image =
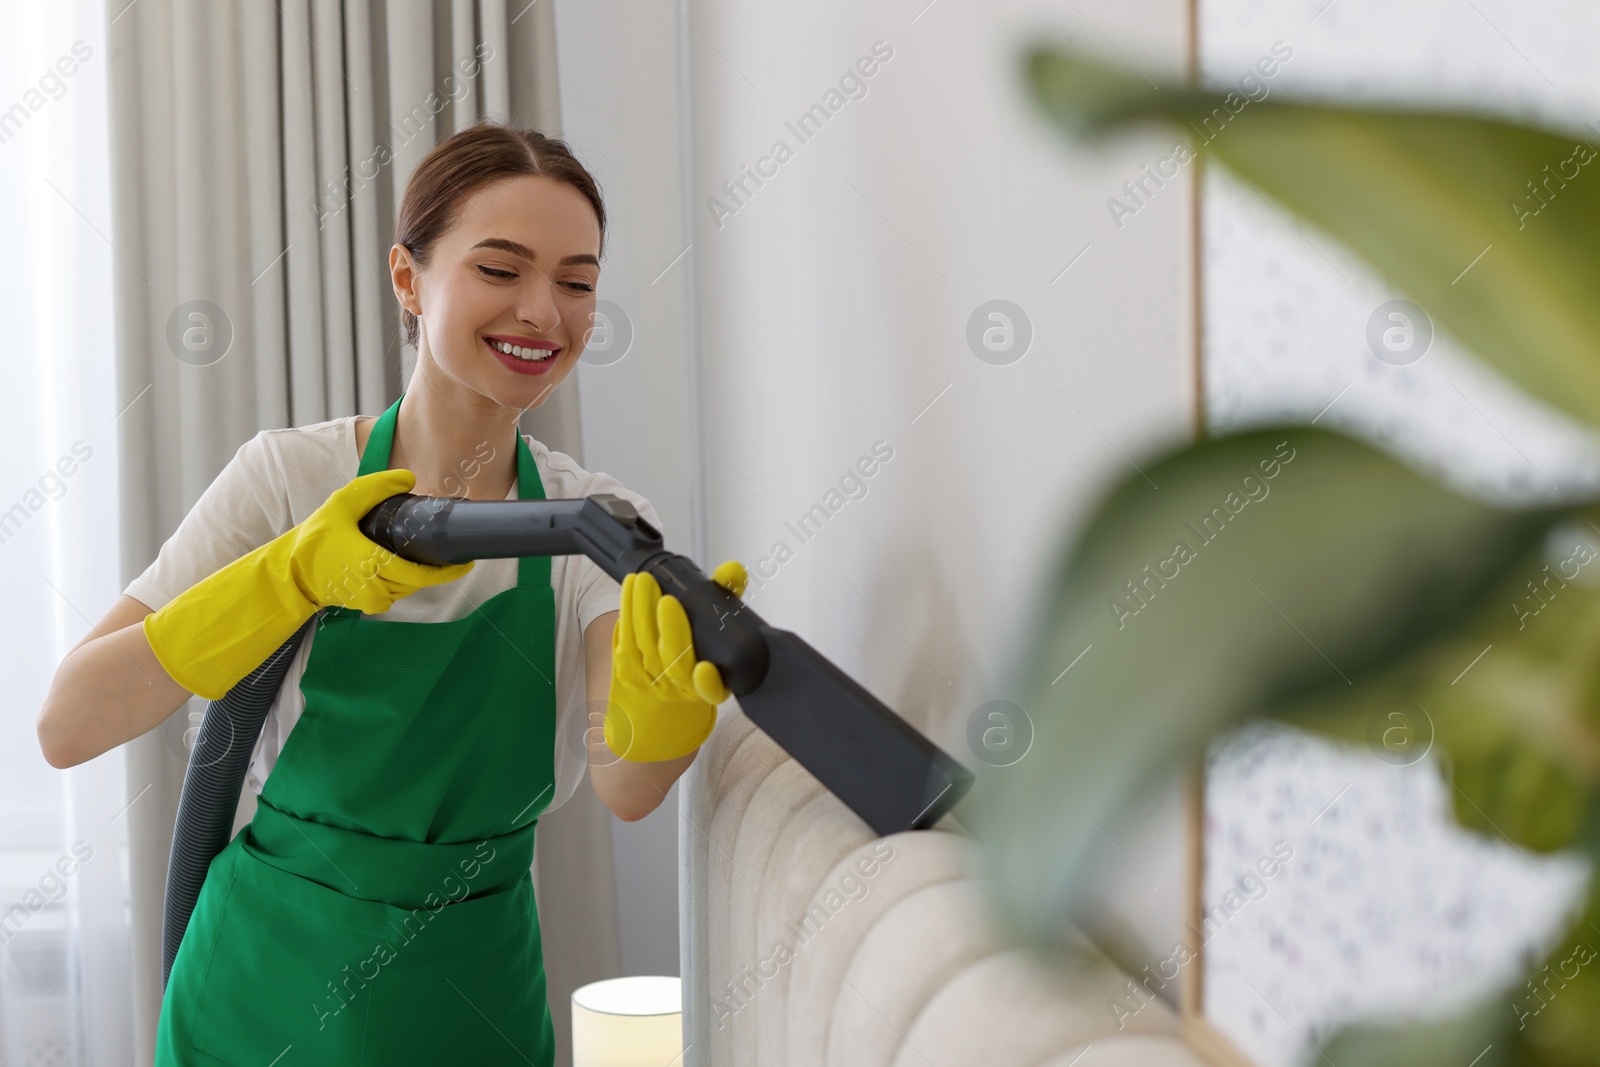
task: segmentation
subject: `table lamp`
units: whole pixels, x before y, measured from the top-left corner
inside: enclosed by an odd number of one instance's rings
[[[573,1067],[679,1067],[683,1057],[681,983],[679,977],[651,976],[632,976],[592,982],[572,992],[572,1033]]]

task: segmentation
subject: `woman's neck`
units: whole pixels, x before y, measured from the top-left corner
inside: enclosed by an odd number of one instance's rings
[[[516,448],[518,410],[502,406],[464,388],[441,373],[428,358],[420,358],[400,405],[388,467],[413,470],[417,480],[412,492],[419,495],[464,497],[483,500],[499,500],[507,497],[517,481]]]

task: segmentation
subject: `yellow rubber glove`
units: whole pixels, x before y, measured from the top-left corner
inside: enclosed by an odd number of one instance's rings
[[[415,487],[415,473],[406,469],[387,469],[354,479],[336,491],[301,523],[193,585],[143,620],[143,632],[162,667],[186,690],[216,700],[255,670],[321,607],[338,605],[373,614],[386,612],[396,600],[419,589],[461,577],[473,569],[473,561],[439,567],[407,561],[365,537],[357,526],[360,519],[381,501]]]
[[[611,684],[604,723],[604,738],[610,750],[633,763],[676,759],[702,745],[716,723],[717,705],[731,697],[714,663],[695,658],[689,621],[680,600],[662,592],[656,578],[642,571],[624,576],[620,612],[613,634]],[[716,568],[711,579],[741,597],[747,580],[746,569],[732,559]]]

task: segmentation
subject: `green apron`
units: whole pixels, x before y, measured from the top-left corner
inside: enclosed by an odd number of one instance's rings
[[[520,558],[517,586],[498,593],[464,618],[438,623],[400,623],[339,606],[322,609],[300,685],[306,704],[262,790],[254,820],[213,860],[169,978],[159,1021],[156,1064],[277,1065],[554,1064],[554,1043],[531,874],[536,821],[553,797],[555,721],[555,610],[549,557]],[[398,400],[374,423],[358,469],[360,476],[387,469],[399,404]],[[532,454],[517,433],[518,499],[545,499]]]

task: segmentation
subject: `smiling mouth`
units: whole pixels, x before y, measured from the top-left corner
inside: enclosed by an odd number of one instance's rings
[[[486,343],[500,352],[526,362],[533,363],[547,362],[559,353],[560,349],[547,349],[527,348],[511,345],[495,340],[487,340]]]

